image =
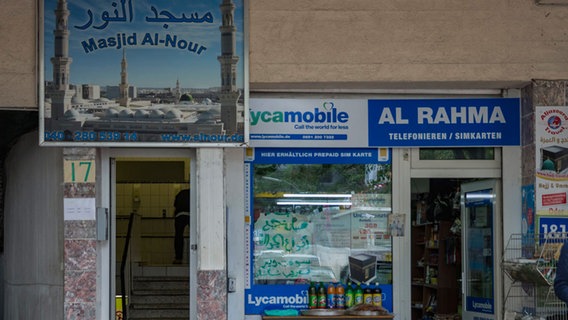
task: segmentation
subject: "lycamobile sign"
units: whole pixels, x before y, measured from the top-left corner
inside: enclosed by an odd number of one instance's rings
[[[259,121],[267,123],[269,122],[280,123],[345,123],[349,120],[349,116],[346,112],[338,111],[333,102],[324,102],[322,108],[316,107],[312,110],[306,111],[257,111],[251,110],[250,113],[251,123],[250,121],[251,126],[258,125]]]
[[[250,99],[250,143],[252,147],[279,147],[358,148],[381,147],[453,147],[516,146],[520,145],[520,99],[516,98],[442,99],[313,99],[261,99]]]
[[[256,307],[272,305],[290,305],[305,305],[308,303],[307,290],[303,290],[301,293],[297,293],[291,296],[275,295],[254,296],[251,294],[247,294],[247,303]]]

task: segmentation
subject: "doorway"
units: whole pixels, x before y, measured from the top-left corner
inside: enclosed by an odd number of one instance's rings
[[[491,297],[493,306],[500,302],[500,273],[498,265],[501,250],[499,238],[502,232],[500,222],[502,218],[500,210],[488,210],[486,206],[476,208],[480,216],[472,220],[471,207],[463,207],[463,192],[474,192],[479,184],[493,183],[490,189],[496,192],[492,198],[491,208],[501,207],[499,187],[501,150],[497,148],[469,148],[469,150],[459,149],[411,149],[410,206],[411,217],[410,266],[411,281],[410,285],[411,319],[474,319],[467,304],[471,301],[471,290],[464,292],[463,288],[484,288],[482,298]],[[483,283],[468,287],[464,285],[463,281],[470,285],[474,279],[478,280],[478,267],[483,269],[484,275],[489,276]],[[488,313],[482,314],[484,319],[496,319],[500,313],[499,307],[493,307]],[[480,260],[469,254],[472,244],[479,244]],[[474,240],[479,233],[486,242]],[[477,266],[480,261],[484,262],[482,267]],[[464,274],[466,279],[462,281]]]
[[[412,258],[412,265],[411,269],[412,281],[411,287],[412,319],[426,319],[431,316],[443,314],[452,316],[461,314],[461,278],[462,266],[461,249],[462,228],[460,204],[460,186],[463,179],[447,178],[415,178],[411,180],[412,204],[411,228]]]
[[[174,245],[176,224],[178,211],[174,205],[177,196],[183,190],[190,189],[188,203],[190,212],[194,212],[195,205],[191,199],[195,199],[192,177],[194,177],[193,152],[186,150],[161,150],[157,152],[149,150],[114,150],[103,152],[102,167],[107,179],[110,229],[109,242],[109,289],[111,302],[109,308],[115,319],[138,317],[147,317],[162,318],[173,317],[191,319],[192,297],[195,293],[195,285],[191,285],[197,278],[190,276],[196,272],[196,259],[191,248],[191,239],[195,239],[195,215],[184,216],[190,221],[183,231],[182,240],[183,249],[181,257],[176,257]]]

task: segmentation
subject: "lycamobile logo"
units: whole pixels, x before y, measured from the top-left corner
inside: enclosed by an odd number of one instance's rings
[[[281,296],[277,295],[269,296],[253,296],[252,294],[248,294],[247,303],[255,306],[268,305],[286,305],[307,304],[308,302],[307,291],[303,290],[300,294],[296,293],[295,296]]]
[[[348,113],[339,111],[335,107],[333,102],[324,102],[321,108],[315,107],[313,111],[307,111],[303,112],[297,111],[276,111],[272,112],[268,111],[250,111],[250,124],[254,126],[261,122],[270,123],[268,122],[279,123],[346,123],[349,119]]]

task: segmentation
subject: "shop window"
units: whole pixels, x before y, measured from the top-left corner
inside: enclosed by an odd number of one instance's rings
[[[502,149],[493,147],[481,148],[466,147],[462,148],[410,148],[411,169],[428,169],[422,173],[429,177],[433,174],[442,177],[458,174],[458,175],[469,174],[469,177],[479,177],[479,173],[475,173],[474,169],[479,169],[483,171],[492,170],[491,176],[500,177],[502,156]],[[419,172],[415,172],[413,176],[420,176]],[[430,170],[441,170],[435,173]],[[451,173],[452,169],[455,172]]]
[[[392,284],[392,236],[397,230],[391,214],[391,164],[254,164],[252,168],[253,174],[253,231],[252,236],[253,260],[252,277],[254,285],[287,284],[300,284],[312,282],[354,282]]]
[[[487,148],[420,148],[419,153],[419,159],[422,160],[495,160],[495,153],[494,148],[489,147]]]

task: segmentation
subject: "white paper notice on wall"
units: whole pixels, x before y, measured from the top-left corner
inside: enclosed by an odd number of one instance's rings
[[[64,220],[95,220],[96,215],[95,198],[64,198]]]

